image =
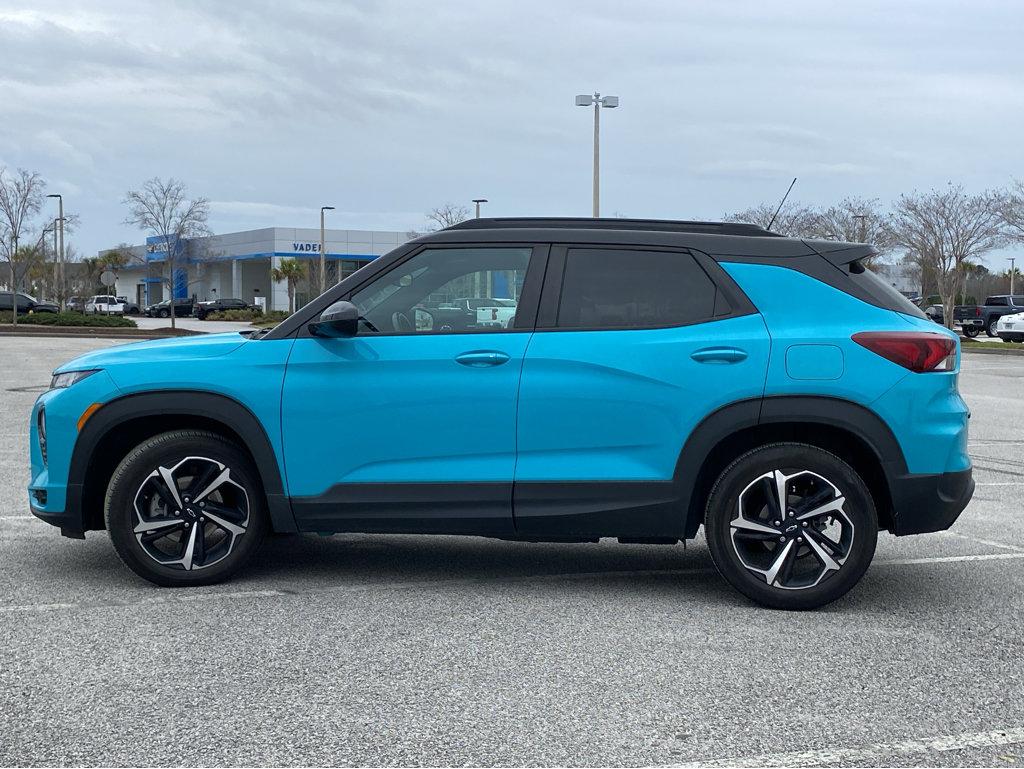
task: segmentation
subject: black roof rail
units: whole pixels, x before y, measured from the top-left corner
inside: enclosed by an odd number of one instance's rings
[[[665,220],[651,219],[562,217],[533,217],[511,218],[479,218],[469,219],[446,228],[450,230],[535,228],[542,229],[607,229],[712,234],[742,236],[781,237],[776,233],[771,232],[757,225],[745,223]]]

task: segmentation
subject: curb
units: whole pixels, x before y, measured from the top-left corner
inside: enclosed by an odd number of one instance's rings
[[[145,340],[204,335],[208,332],[195,331],[186,329],[177,329],[171,334],[170,329],[150,330],[135,328],[71,327],[30,325],[19,323],[16,328],[11,324],[0,325],[0,337],[15,337],[98,338]]]
[[[993,342],[991,348],[987,347],[961,346],[961,352],[964,354],[972,354],[1014,356],[1024,356],[1024,347],[1020,346],[1011,346],[1007,343],[1003,343],[1004,347],[998,347]]]

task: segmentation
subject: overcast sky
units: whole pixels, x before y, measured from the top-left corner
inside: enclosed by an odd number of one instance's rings
[[[212,202],[211,226],[219,232],[270,226],[318,226],[318,206],[335,205],[331,226],[402,230],[423,225],[423,213],[438,204],[487,197],[489,215],[590,215],[592,112],[573,106],[574,94],[596,91],[621,96],[621,108],[602,113],[602,210],[636,217],[711,218],[781,196],[793,176],[800,177],[793,198],[817,205],[848,195],[894,199],[900,192],[958,182],[975,191],[1024,176],[1024,2],[918,2],[490,2],[157,2],[89,0],[80,3],[0,0],[0,165],[38,170],[82,222],[73,240],[82,254],[144,237],[124,225],[123,194],[153,175],[178,177]]]

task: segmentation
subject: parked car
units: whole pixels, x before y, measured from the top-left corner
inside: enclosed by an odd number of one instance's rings
[[[25,315],[37,312],[59,312],[59,307],[51,302],[40,302],[30,295],[22,292],[18,292],[16,302],[18,315]],[[12,292],[8,291],[0,291],[0,312],[6,311],[11,312],[15,305]]]
[[[925,307],[923,311],[928,318],[934,322],[941,325],[944,324],[944,309],[942,304],[933,304]]]
[[[484,326],[489,325],[503,328],[508,326],[515,316],[517,309],[517,304],[515,300],[507,298],[480,297],[482,298],[464,298],[456,301],[455,305],[460,308],[475,313],[477,325]]]
[[[1024,312],[1008,315],[1004,315],[1000,317],[996,324],[995,331],[999,338],[1005,342],[1014,342],[1019,343],[1024,342]]]
[[[116,298],[121,301],[124,306],[124,315],[141,315],[141,310],[138,304],[124,296],[120,296]]]
[[[123,315],[125,311],[125,303],[119,298],[112,295],[96,295],[87,300],[84,310],[85,314],[96,314]]]
[[[473,219],[404,244],[350,276],[267,332],[210,335],[97,349],[60,366],[30,413],[30,502],[33,513],[73,537],[104,528],[122,561],[137,574],[161,586],[205,585],[226,579],[251,560],[269,531],[461,534],[528,541],[589,542],[612,536],[624,542],[672,544],[695,536],[702,524],[716,568],[739,592],[767,606],[794,609],[818,607],[845,594],[861,579],[872,559],[879,529],[901,536],[947,529],[966,507],[974,488],[967,446],[968,409],[958,394],[959,336],[933,323],[860,261],[876,255],[869,245],[783,238],[753,225],[608,219]],[[439,293],[469,298],[497,272],[513,275],[523,289],[513,327],[423,328],[411,318]]]
[[[170,304],[170,300],[165,300],[148,306],[144,310],[145,314],[150,317],[166,318],[170,317],[171,311]],[[174,311],[176,317],[187,317],[193,314],[193,301],[189,298],[183,299],[176,299]]]
[[[68,311],[79,312],[84,312],[86,300],[82,297],[73,296],[68,299],[66,303],[66,307]]]
[[[954,321],[960,322],[965,335],[969,337],[976,337],[983,329],[989,337],[996,337],[995,324],[1002,315],[1014,314],[1024,311],[1024,295],[996,295],[987,297],[983,305],[958,305],[954,311]]]
[[[263,312],[257,305],[252,305],[240,299],[230,298],[221,298],[221,299],[199,302],[195,304],[194,313],[198,319],[203,320],[212,312],[231,310],[248,310],[258,312]]]

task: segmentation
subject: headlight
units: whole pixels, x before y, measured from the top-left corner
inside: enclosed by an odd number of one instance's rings
[[[64,372],[53,375],[50,385],[50,389],[60,389],[69,387],[78,382],[100,371],[96,369],[94,370],[88,370]]]

